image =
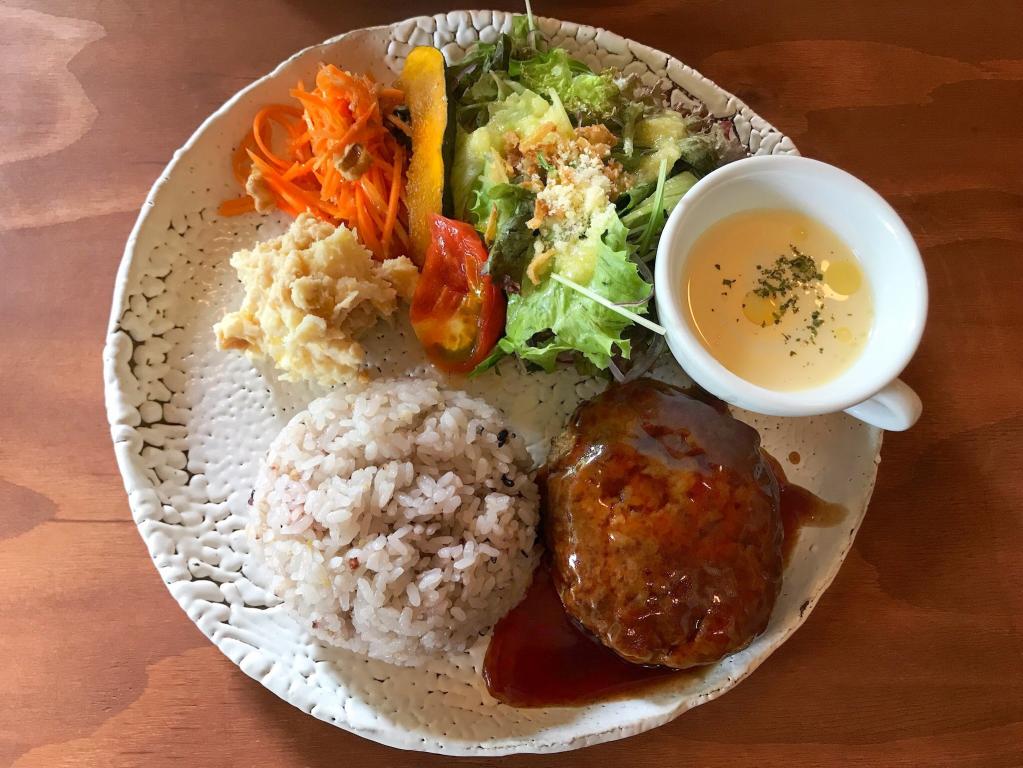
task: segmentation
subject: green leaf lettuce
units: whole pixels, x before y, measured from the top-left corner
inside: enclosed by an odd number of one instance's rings
[[[499,343],[502,353],[516,355],[549,371],[554,369],[559,353],[576,351],[597,368],[606,369],[616,350],[628,357],[631,346],[621,333],[632,323],[628,319],[547,276],[538,286],[524,280],[521,293],[509,295],[505,336]],[[629,304],[632,310],[641,313],[646,311],[646,300],[650,295],[650,285],[643,280],[628,254],[627,231],[613,211],[607,218],[607,229],[594,245],[595,262],[592,276],[586,286],[614,303]]]

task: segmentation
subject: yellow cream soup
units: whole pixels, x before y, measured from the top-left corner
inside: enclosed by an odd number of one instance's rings
[[[853,252],[832,230],[809,216],[785,209],[758,209],[737,213],[714,224],[696,240],[688,256],[684,278],[690,318],[704,347],[729,370],[751,383],[771,389],[791,391],[817,386],[837,377],[861,355],[874,323],[871,290]]]

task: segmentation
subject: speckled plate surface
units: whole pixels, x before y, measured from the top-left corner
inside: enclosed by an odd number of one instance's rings
[[[882,434],[844,415],[790,420],[737,414],[760,429],[764,442],[794,480],[850,510],[841,525],[804,529],[785,574],[783,590],[767,631],[748,648],[711,668],[701,679],[679,681],[634,698],[580,708],[513,709],[488,697],[478,672],[485,639],[471,651],[419,669],[400,669],[321,645],[305,633],[266,590],[264,578],[247,565],[244,529],[248,497],[261,456],[280,426],[319,392],[278,381],[271,371],[255,368],[241,355],[216,351],[211,325],[240,298],[240,288],[227,262],[232,251],[283,231],[283,219],[251,215],[225,221],[216,215],[217,202],[236,193],[227,158],[261,104],[286,99],[288,89],[300,78],[310,81],[318,63],[325,60],[390,81],[413,45],[434,44],[455,61],[478,39],[488,40],[510,27],[510,14],[471,11],[411,19],[393,25],[351,32],[299,53],[228,101],[200,127],[163,172],[144,204],[118,272],[104,359],[107,409],[115,450],[135,521],[164,582],[191,620],[243,671],[298,708],[346,730],[392,746],[452,754],[490,754],[560,751],[624,737],[656,726],[727,691],[751,672],[799,626],[835,575],[863,518],[876,473]],[[538,23],[551,40],[597,68],[613,65],[668,84],[674,104],[702,102],[714,115],[731,118],[743,142],[753,154],[796,152],[791,142],[735,98],[672,57],[603,30],[542,18]],[[542,459],[548,441],[580,399],[595,393],[601,385],[572,373],[526,375],[507,365],[504,374],[475,380],[467,388],[505,410],[510,423],[526,437],[535,458]],[[367,346],[383,374],[402,375],[424,363],[401,323],[372,334]],[[669,358],[656,372],[669,381],[685,378]],[[802,457],[798,464],[784,461],[793,451]]]

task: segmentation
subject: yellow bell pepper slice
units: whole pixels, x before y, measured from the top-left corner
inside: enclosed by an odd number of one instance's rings
[[[422,265],[431,240],[429,225],[431,214],[441,214],[444,183],[444,168],[442,149],[447,120],[447,104],[445,80],[445,64],[443,56],[436,48],[421,46],[413,49],[407,56],[399,81],[411,116],[412,152],[406,178],[406,195],[413,259],[417,265]]]

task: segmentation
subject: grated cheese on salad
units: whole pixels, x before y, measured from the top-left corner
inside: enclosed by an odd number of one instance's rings
[[[593,272],[593,260],[576,258],[581,239],[600,237],[614,211],[613,200],[617,198],[627,178],[616,161],[608,159],[616,139],[603,125],[576,129],[574,138],[566,139],[552,132],[545,143],[530,148],[539,154],[546,150],[543,159],[548,168],[545,180],[535,171],[527,182],[538,188],[533,219],[528,223],[539,235],[533,245],[533,256],[526,270],[527,277],[536,285],[553,268],[576,282],[587,283]],[[528,151],[522,158],[532,170],[533,160]]]

